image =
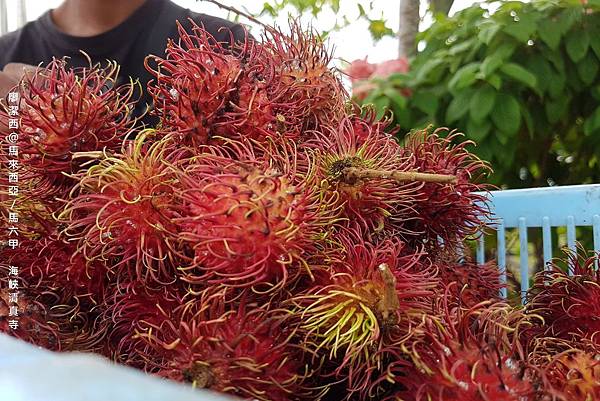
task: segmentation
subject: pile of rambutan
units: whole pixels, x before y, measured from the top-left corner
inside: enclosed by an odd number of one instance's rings
[[[593,269],[598,257],[573,261],[575,275],[568,275],[557,266],[538,276],[524,309],[501,300],[499,270],[492,262],[478,267],[461,245],[482,230],[487,186],[483,181],[490,168],[469,151],[470,142],[445,129],[420,129],[399,141],[387,118],[378,121],[373,110],[352,105],[337,69],[330,66],[331,54],[319,36],[293,22],[288,33],[267,27],[261,40],[219,43],[200,26],[180,30],[180,41],[169,41],[164,57],[148,57],[147,66],[155,78],[148,84],[158,125],[148,128],[132,118],[135,84],[116,86],[117,65],[70,69],[66,60],[53,61],[19,83],[21,122],[18,199],[11,198],[4,180],[0,195],[3,231],[16,225],[21,235],[19,248],[0,244],[0,331],[52,350],[93,352],[147,373],[248,399],[263,400],[461,400],[600,400],[600,275]],[[18,302],[7,284],[16,267],[18,271]],[[9,328],[9,310],[19,307],[19,329]],[[2,142],[2,168],[8,166],[8,142]],[[17,209],[20,221],[9,223],[7,217]],[[0,113],[1,123],[10,118],[7,105]]]

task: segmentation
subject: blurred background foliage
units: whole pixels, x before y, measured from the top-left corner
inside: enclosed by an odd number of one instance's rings
[[[392,110],[394,120],[401,128],[400,136],[412,129],[434,124],[458,129],[478,144],[474,150],[481,158],[490,161],[494,169],[491,182],[503,188],[529,187],[600,182],[600,0],[584,2],[568,0],[536,0],[530,3],[511,1],[502,2],[495,12],[491,13],[477,4],[450,17],[438,12],[433,26],[416,36],[420,50],[409,61],[410,71],[369,79],[369,94],[362,94],[362,103],[373,103],[382,115],[385,109]]]

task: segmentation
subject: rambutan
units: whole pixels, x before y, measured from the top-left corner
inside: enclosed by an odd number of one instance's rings
[[[600,349],[598,345],[588,340],[573,342],[552,338],[540,338],[535,341],[529,360],[544,371],[549,383],[561,400],[576,401],[593,401],[600,400]]]
[[[313,172],[296,170],[297,151],[292,143],[290,151],[274,152],[266,158],[255,158],[253,150],[238,142],[229,142],[231,154],[225,155],[217,149],[207,150],[193,159],[179,177],[181,189],[177,194],[182,205],[181,217],[174,219],[178,226],[179,237],[192,247],[195,255],[194,266],[202,272],[194,274],[194,269],[185,270],[190,282],[227,285],[233,287],[251,287],[256,293],[272,293],[292,284],[302,274],[310,274],[306,257],[314,253],[318,242],[326,240],[330,235],[330,227],[339,213],[338,208],[311,185]]]
[[[18,291],[17,302],[13,302],[11,294],[16,293],[6,288],[0,289],[0,332],[13,336],[29,343],[37,345],[50,350],[61,350],[59,328],[47,318],[47,308],[39,302],[25,295],[24,291]],[[16,307],[18,316],[11,316],[10,311],[10,307]],[[11,320],[18,321],[16,329],[10,327]]]
[[[540,316],[544,321],[525,334],[530,338],[539,337],[552,337],[560,339],[577,341],[582,338],[587,338],[598,344],[600,343],[600,274],[595,268],[594,264],[599,259],[596,255],[588,257],[582,252],[580,256],[570,253],[564,262],[574,270],[571,276],[559,267],[560,261],[555,259],[549,269],[537,274],[527,296],[528,300],[526,307],[527,313]]]
[[[448,129],[440,128],[432,132],[428,129],[413,132],[404,139],[404,152],[406,157],[410,156],[413,164],[410,168],[423,173],[445,174],[455,176],[457,180],[454,184],[427,182],[421,187],[412,209],[413,213],[405,227],[416,234],[413,242],[425,243],[429,250],[440,249],[443,243],[445,249],[456,249],[465,238],[478,232],[483,224],[483,217],[488,213],[485,195],[476,192],[486,190],[487,186],[476,182],[490,172],[490,168],[466,148],[474,143],[468,140],[454,145],[461,134],[451,131],[443,138]]]
[[[439,286],[442,290],[446,288],[450,289],[448,295],[452,301],[457,306],[468,308],[484,301],[500,301],[500,291],[504,286],[500,281],[500,274],[499,269],[495,261],[489,261],[483,265],[479,265],[469,257],[458,259],[451,255],[440,255],[440,257],[436,258],[434,263],[437,268],[439,281]]]
[[[106,299],[102,319],[109,323],[106,348],[108,357],[117,362],[141,369],[146,365],[147,361],[139,356],[143,354],[137,351],[145,349],[146,345],[143,341],[136,337],[136,332],[140,329],[140,325],[159,325],[170,318],[175,310],[186,304],[185,293],[181,287],[171,285],[154,289],[148,287],[142,281],[122,282],[111,283],[110,294]]]
[[[269,401],[301,399],[307,390],[302,385],[307,370],[299,360],[297,349],[290,344],[291,331],[285,327],[282,313],[275,310],[267,311],[255,305],[245,305],[243,301],[238,307],[228,310],[224,309],[223,293],[217,292],[209,296],[202,295],[201,306],[195,313],[193,309],[184,310],[159,325],[140,321],[140,330],[136,336],[146,346],[137,350],[147,356],[145,370],[173,380],[190,383],[193,387],[210,389],[253,399]]]
[[[391,135],[383,131],[384,125],[373,120],[365,120],[355,116],[343,119],[340,124],[324,128],[322,133],[315,133],[316,138],[305,144],[313,152],[317,178],[321,182],[320,190],[328,196],[335,195],[343,209],[343,215],[349,228],[358,228],[368,236],[385,231],[404,232],[404,227],[409,216],[414,194],[422,184],[413,182],[403,183],[398,181],[390,176],[391,172],[408,171],[412,164],[410,156],[404,156],[400,146]],[[369,177],[361,175],[370,171],[380,172],[379,176]]]
[[[19,300],[19,308],[27,318],[25,326],[30,327],[34,333],[42,331],[50,338],[41,337],[39,341],[32,337],[16,335],[23,339],[52,349],[65,350],[92,351],[97,350],[104,335],[104,326],[96,318],[104,299],[107,280],[105,267],[100,264],[90,265],[79,255],[75,254],[75,247],[52,234],[37,240],[21,240],[18,252],[5,247],[0,252],[2,260],[0,267],[5,273],[6,280],[17,279],[19,287],[19,299],[23,298],[23,306]],[[10,272],[15,269],[17,273],[11,276]]]
[[[289,33],[283,33],[280,29],[270,28],[265,31],[262,44],[268,49],[268,63],[272,63],[275,74],[275,78],[267,90],[276,103],[278,112],[286,123],[299,124],[303,133],[309,130],[319,130],[322,124],[338,124],[345,114],[345,105],[349,98],[348,93],[344,88],[340,78],[340,72],[335,68],[330,66],[332,56],[323,38],[312,29],[304,30],[298,21],[291,20],[289,24]]]
[[[177,148],[171,135],[152,142],[154,130],[142,131],[135,140],[125,145],[122,154],[112,155],[105,154],[97,163],[84,172],[74,177],[78,182],[71,192],[71,197],[57,218],[66,225],[64,232],[71,241],[76,241],[78,245],[77,252],[82,254],[89,262],[100,261],[105,263],[123,279],[122,269],[135,277],[149,282],[170,283],[176,279],[175,270],[178,266],[180,254],[176,248],[177,232],[172,219],[177,216],[177,199],[174,194],[177,183],[176,166],[184,156],[189,156],[185,148]]]
[[[162,128],[177,132],[184,143],[195,147],[209,143],[214,136],[236,138],[240,136],[257,139],[273,135],[280,131],[296,137],[296,130],[281,130],[282,117],[275,114],[272,97],[266,89],[273,77],[273,68],[263,47],[248,37],[242,44],[233,42],[225,44],[217,42],[207,31],[190,21],[192,33],[189,33],[178,23],[180,43],[169,40],[166,50],[166,58],[151,56],[146,60],[146,66],[156,79],[147,86],[154,99],[155,113],[160,117]],[[156,69],[150,66],[150,60],[156,61]]]
[[[427,298],[433,295],[435,280],[431,271],[419,262],[420,255],[408,252],[399,240],[386,240],[376,246],[347,239],[342,241],[348,253],[343,260],[334,261],[327,270],[317,272],[314,286],[290,300],[294,308],[291,317],[298,329],[301,344],[313,358],[322,359],[327,363],[325,376],[346,381],[348,397],[358,393],[364,396],[370,391],[372,374],[386,368],[379,352],[386,343],[404,341],[410,336],[411,315],[421,313],[428,308]]]
[[[403,389],[399,391],[400,399],[420,401],[431,400],[457,401],[476,400],[512,400],[517,401],[534,400],[545,391],[538,371],[533,367],[528,365],[524,355],[516,340],[521,325],[528,324],[520,312],[503,303],[492,304],[488,302],[477,305],[469,309],[443,307],[444,311],[440,317],[432,316],[424,316],[418,340],[412,342],[409,353],[415,366],[409,375],[397,378]]]
[[[113,150],[118,149],[123,138],[132,128],[136,121],[129,116],[133,108],[135,84],[126,84],[118,87],[114,86],[120,69],[113,61],[104,68],[90,63],[90,68],[69,69],[65,59],[55,59],[43,68],[39,67],[32,76],[26,75],[18,87],[20,95],[19,116],[20,120],[19,137],[17,143],[21,167],[19,179],[22,184],[31,180],[34,192],[39,198],[50,198],[68,191],[71,183],[65,174],[75,173],[81,166],[80,160],[72,157],[78,152],[96,151],[104,149]],[[9,110],[6,106],[0,110],[0,120],[5,126],[10,116]],[[4,148],[3,156],[9,154]]]

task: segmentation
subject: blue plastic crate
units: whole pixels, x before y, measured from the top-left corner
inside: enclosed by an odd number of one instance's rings
[[[552,257],[551,227],[566,227],[568,247],[576,253],[576,226],[593,226],[593,242],[595,251],[600,253],[600,184],[584,185],[493,191],[487,194],[491,216],[486,222],[488,226],[496,230],[497,240],[497,262],[501,272],[501,279],[506,283],[506,228],[517,228],[519,232],[520,251],[520,258],[521,298],[524,303],[526,291],[529,287],[529,262],[527,228],[538,228],[542,230],[544,263],[550,261]],[[484,249],[484,235],[478,238],[477,255],[477,260],[480,265],[485,262]],[[501,294],[506,298],[506,288]]]

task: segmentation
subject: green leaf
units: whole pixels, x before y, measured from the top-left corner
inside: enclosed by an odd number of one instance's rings
[[[440,58],[431,58],[426,61],[419,69],[416,74],[415,79],[415,83],[421,83],[426,81],[428,76],[434,69],[443,64],[444,64],[444,60]]]
[[[380,96],[375,99],[374,99],[372,103],[377,111],[377,114],[376,119],[378,120],[382,118],[390,105],[390,98],[385,96]]]
[[[484,25],[480,29],[478,35],[478,39],[485,44],[489,45],[490,43],[501,28],[501,26],[493,21],[490,21],[490,23]]]
[[[554,124],[561,120],[567,111],[570,100],[570,96],[561,96],[554,100],[548,99],[545,103],[546,116],[551,124]]]
[[[411,114],[409,109],[405,108],[400,108],[395,105],[392,105],[392,112],[393,110],[395,120],[399,126],[403,129],[408,129],[412,127]]]
[[[567,8],[560,14],[556,23],[556,28],[560,30],[563,35],[567,33],[575,23],[582,19],[583,11],[580,5],[577,7],[571,7]]]
[[[598,61],[596,57],[592,52],[588,52],[584,60],[577,64],[577,68],[579,76],[584,84],[588,85],[592,83],[595,79],[597,75],[599,67]]]
[[[383,90],[383,94],[389,98],[391,102],[397,105],[399,106],[397,107],[405,108],[407,104],[407,100],[404,96],[403,97],[399,91],[393,88],[389,87],[388,87]]]
[[[504,74],[516,80],[521,82],[530,87],[536,89],[537,87],[537,79],[533,74],[523,67],[515,63],[506,63],[501,66],[500,69]]]
[[[490,86],[486,85],[479,88],[471,99],[469,107],[470,111],[470,116],[473,121],[477,123],[480,123],[486,118],[493,108],[496,97],[496,90]]]
[[[449,124],[453,123],[463,117],[467,113],[469,109],[470,99],[472,95],[472,91],[467,90],[461,92],[454,97],[450,103],[446,111],[445,122]]]
[[[566,49],[568,54],[572,61],[576,63],[583,59],[587,52],[589,47],[590,41],[589,35],[587,31],[583,29],[579,30],[575,30],[569,33],[566,38]]]
[[[379,40],[385,36],[392,36],[395,32],[386,25],[386,21],[382,19],[378,19],[376,20],[370,20],[369,30],[374,40]]]
[[[566,79],[564,74],[556,73],[558,74],[554,74],[553,78],[547,82],[548,86],[548,92],[552,98],[557,98],[561,96],[565,88],[566,83]]]
[[[600,59],[600,40],[597,39],[600,38],[600,25],[594,25],[590,27],[590,29],[591,37],[595,39],[590,41],[590,45],[592,48],[597,57]]]
[[[492,74],[486,78],[486,81],[497,90],[500,90],[502,85],[502,81],[501,77],[497,74]]]
[[[598,106],[594,112],[585,120],[584,125],[584,134],[588,136],[591,135],[600,128],[600,106]]]
[[[476,122],[471,118],[467,123],[467,130],[466,134],[467,138],[471,139],[478,143],[485,139],[489,133],[492,127],[492,123],[487,119],[486,119],[481,122]]]
[[[522,116],[528,131],[529,135],[529,136],[533,140],[535,131],[534,130],[535,128],[533,119],[531,114],[526,106],[524,106],[520,108],[520,109]]]
[[[513,96],[506,93],[499,93],[496,97],[494,112],[491,115],[492,120],[498,129],[511,135],[517,132],[521,124],[520,117],[520,107],[518,101]]]
[[[537,80],[537,86],[541,92],[545,92],[547,90],[549,82],[555,74],[552,69],[552,68],[545,58],[541,57],[538,53],[530,57],[526,63],[530,71],[536,76]]]
[[[427,91],[420,91],[413,94],[411,99],[416,108],[417,108],[425,113],[430,116],[434,116],[437,110],[439,102],[437,97],[434,93]]]
[[[458,70],[450,80],[448,83],[448,87],[450,90],[457,89],[461,89],[471,85],[477,79],[476,74],[480,67],[481,63],[477,62],[473,62],[465,65]]]
[[[500,46],[492,53],[485,58],[481,65],[481,71],[485,77],[489,76],[492,73],[506,60],[510,57],[514,51],[516,47],[514,43],[505,43]]]
[[[521,14],[518,21],[511,20],[503,29],[504,32],[512,36],[521,42],[526,43],[530,38],[537,28],[535,20],[534,20],[525,14]]]
[[[560,44],[561,34],[560,30],[556,28],[555,22],[549,19],[545,19],[539,22],[538,31],[541,40],[553,50],[557,50]]]
[[[475,44],[475,40],[476,39],[472,38],[470,39],[462,42],[451,46],[448,52],[449,55],[454,56],[471,48]]]

